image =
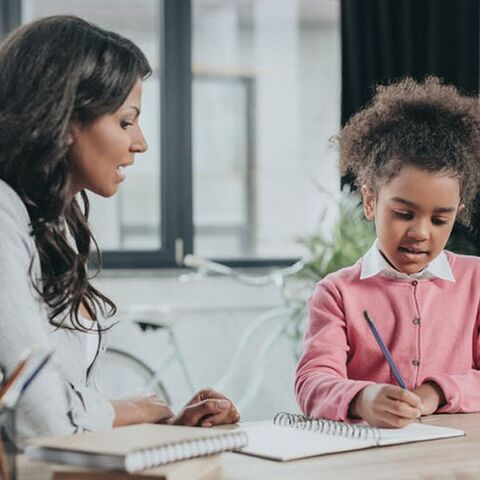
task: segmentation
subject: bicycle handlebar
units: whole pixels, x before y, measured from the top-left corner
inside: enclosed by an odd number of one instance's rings
[[[255,286],[260,286],[274,283],[278,286],[282,284],[285,278],[298,272],[305,266],[305,260],[302,259],[287,267],[275,270],[265,275],[252,275],[242,273],[235,269],[220,263],[212,261],[208,259],[191,254],[187,254],[184,258],[184,265],[188,267],[197,269],[205,274],[214,273],[235,278],[238,281],[245,284]]]
[[[222,264],[191,254],[187,254],[183,260],[184,265],[191,268],[202,269],[209,272],[222,274],[223,275],[231,275],[235,272],[232,268]]]

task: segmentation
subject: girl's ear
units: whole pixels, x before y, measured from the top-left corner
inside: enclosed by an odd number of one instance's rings
[[[375,192],[371,188],[366,185],[362,185],[361,191],[363,200],[363,207],[365,216],[369,221],[374,221],[375,217]]]

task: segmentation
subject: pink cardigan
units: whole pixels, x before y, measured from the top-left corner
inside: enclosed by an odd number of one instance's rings
[[[480,411],[480,343],[479,338],[480,316],[480,258],[456,255],[446,251],[456,282],[434,278],[415,280],[397,279],[381,274],[360,281],[361,262],[326,277],[319,282],[309,302],[309,323],[304,342],[304,350],[297,367],[295,389],[300,407],[307,416],[346,420],[350,402],[361,389],[372,383],[384,383],[397,384],[362,314],[365,309],[369,311],[383,339],[390,351],[408,387],[413,388],[432,379],[443,389],[447,403],[438,412],[467,412]]]

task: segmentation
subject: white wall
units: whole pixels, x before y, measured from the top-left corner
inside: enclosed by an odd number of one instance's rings
[[[140,303],[181,305],[185,309],[191,308],[197,312],[179,314],[174,330],[191,373],[198,387],[214,385],[224,373],[243,332],[258,318],[258,312],[263,312],[271,307],[281,305],[281,301],[275,287],[247,287],[236,284],[230,280],[219,277],[185,283],[178,280],[179,270],[144,272],[131,271],[127,272],[105,271],[95,281],[95,285],[115,301],[119,309],[118,320],[130,305]],[[244,352],[240,368],[233,379],[233,383],[223,391],[237,403],[251,381],[251,375],[263,367],[265,372],[260,388],[253,402],[241,411],[242,417],[247,420],[271,418],[278,410],[297,410],[293,389],[295,363],[291,341],[282,336],[273,346],[270,354],[262,365],[255,361],[255,356],[259,351],[263,342],[278,324],[273,321],[258,333],[254,340]],[[109,344],[132,351],[151,365],[157,364],[168,349],[168,339],[164,332],[144,332],[128,323],[120,321],[109,334]],[[178,408],[191,395],[184,377],[177,364],[172,364],[163,377],[172,398],[173,408]],[[112,381],[122,384],[122,376],[120,371]],[[240,313],[234,311],[237,306],[244,310]],[[203,309],[211,310],[205,313],[197,313]],[[128,391],[128,385],[121,385]]]

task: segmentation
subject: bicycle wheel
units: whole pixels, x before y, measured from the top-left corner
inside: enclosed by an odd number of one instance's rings
[[[97,380],[100,388],[104,395],[110,398],[118,398],[137,393],[155,393],[167,403],[170,403],[170,397],[165,387],[161,381],[155,378],[155,371],[142,361],[130,353],[114,348],[108,348],[104,357],[98,367],[98,373]]]

